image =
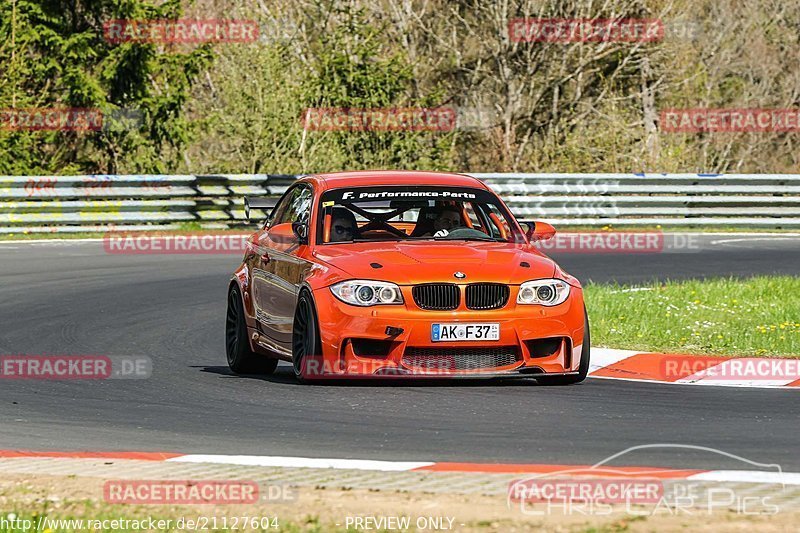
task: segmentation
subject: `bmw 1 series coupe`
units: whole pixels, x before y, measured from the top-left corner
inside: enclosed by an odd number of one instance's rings
[[[501,199],[483,182],[467,175],[427,172],[394,171],[364,171],[304,176],[292,184],[274,206],[262,227],[248,238],[244,258],[229,283],[226,323],[227,362],[235,373],[273,373],[280,359],[291,362],[298,378],[306,383],[330,378],[528,376],[542,383],[571,384],[584,380],[589,369],[590,333],[581,284],[535,247],[535,242],[552,238],[556,230],[546,222],[518,222]],[[274,201],[261,198],[245,198],[246,210],[263,208]]]

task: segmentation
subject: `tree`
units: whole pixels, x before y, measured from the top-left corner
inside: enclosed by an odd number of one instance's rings
[[[92,173],[141,172],[163,172],[172,170],[178,163],[182,148],[190,139],[190,126],[182,117],[182,109],[194,79],[212,60],[209,45],[183,50],[176,44],[112,43],[103,36],[104,23],[116,19],[175,19],[181,15],[180,1],[170,0],[155,6],[143,0],[9,0],[0,5],[0,79],[0,109],[11,110],[70,108],[99,110],[104,118],[102,128],[96,131],[33,131],[6,127],[0,131],[0,174]]]

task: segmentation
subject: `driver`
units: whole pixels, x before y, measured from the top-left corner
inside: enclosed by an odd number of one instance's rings
[[[422,236],[445,236],[455,229],[461,227],[462,219],[460,210],[458,208],[449,206],[441,209],[433,223],[433,231]]]
[[[349,210],[343,207],[338,206],[333,208],[331,216],[330,238],[328,242],[336,242],[351,241],[358,236],[358,230],[355,215]]]

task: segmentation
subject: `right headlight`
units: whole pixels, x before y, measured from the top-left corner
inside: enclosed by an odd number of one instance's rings
[[[520,285],[519,291],[517,297],[517,304],[522,304],[552,306],[558,305],[566,301],[570,291],[570,287],[565,281],[558,279],[542,279],[529,281]]]

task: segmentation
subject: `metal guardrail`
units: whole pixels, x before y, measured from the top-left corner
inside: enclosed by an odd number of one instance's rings
[[[504,199],[519,218],[538,218],[559,225],[601,226],[606,225],[727,226],[779,228],[800,227],[800,175],[704,174],[471,174],[485,181]]]
[[[266,196],[279,196],[297,177],[293,175],[111,175],[0,177],[0,233],[107,231],[111,229],[130,230],[178,229],[189,223],[199,223],[204,227],[224,227],[247,224],[242,200],[245,195]],[[254,211],[254,217],[265,216],[262,212]]]
[[[623,174],[471,174],[483,180],[501,195],[518,218],[544,220],[559,226],[645,225],[684,226],[726,226],[788,228],[800,227],[800,175]],[[199,223],[204,227],[228,227],[247,224],[242,201],[243,196],[278,196],[296,179],[295,175],[113,175],[0,177],[0,233],[175,229],[190,223]],[[264,215],[254,210],[255,219]]]

